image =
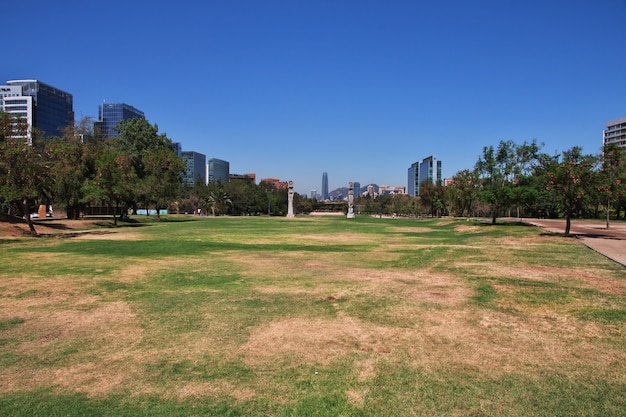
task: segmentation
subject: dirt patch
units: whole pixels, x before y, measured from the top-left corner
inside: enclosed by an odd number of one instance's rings
[[[278,357],[292,357],[297,362],[327,364],[349,353],[364,352],[390,353],[395,344],[392,340],[393,330],[375,326],[347,316],[343,315],[333,319],[319,319],[289,318],[273,322],[266,326],[257,329],[252,333],[248,342],[241,346],[240,350],[245,357],[246,362],[253,366],[259,366],[264,363],[275,361]]]

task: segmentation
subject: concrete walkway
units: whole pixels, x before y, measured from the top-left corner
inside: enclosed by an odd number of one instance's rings
[[[622,222],[610,222],[608,230],[605,221],[585,220],[572,220],[570,230],[570,234],[582,241],[585,245],[611,259],[625,266],[626,266],[626,223]],[[565,220],[539,219],[534,219],[524,218],[523,221],[540,227],[547,232],[564,234],[565,230]]]

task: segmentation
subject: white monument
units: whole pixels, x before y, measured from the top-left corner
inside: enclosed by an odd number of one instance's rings
[[[287,218],[291,218],[295,217],[293,207],[293,198],[294,192],[293,185],[293,181],[289,181],[288,186],[288,211]]]
[[[348,203],[348,209],[347,218],[353,218],[355,217],[354,213],[353,204],[354,195],[353,186],[353,182],[349,182]]]

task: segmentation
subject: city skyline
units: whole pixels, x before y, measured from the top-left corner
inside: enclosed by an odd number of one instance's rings
[[[184,149],[231,162],[231,173],[257,172],[258,177],[274,177],[294,181],[296,191],[307,195],[310,189],[320,189],[319,173],[329,173],[329,190],[345,186],[351,181],[405,186],[407,166],[428,154],[445,161],[443,177],[447,179],[461,169],[472,169],[484,146],[495,145],[501,140],[544,142],[543,152],[556,153],[580,145],[586,153],[600,153],[605,122],[626,116],[626,78],[623,74],[626,58],[620,52],[626,38],[626,26],[607,22],[626,18],[626,3],[620,0],[607,0],[591,3],[560,0],[507,3],[493,0],[469,3],[460,0],[434,3],[420,1],[270,2],[192,2],[180,11],[164,1],[123,3],[113,0],[104,9],[95,4],[67,1],[51,2],[36,1],[11,5],[12,16],[28,16],[30,31],[23,31],[23,18],[6,19],[6,33],[21,33],[10,43],[9,56],[0,70],[0,80],[36,79],[73,94],[76,119],[91,115],[96,121],[98,105],[104,101],[130,103],[145,112],[147,120]],[[101,45],[116,45],[114,64],[104,64]],[[94,15],[121,28],[116,31],[102,31],[92,24]]]

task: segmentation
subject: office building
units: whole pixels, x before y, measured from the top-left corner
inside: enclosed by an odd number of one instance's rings
[[[322,179],[322,200],[328,200],[329,198],[328,185],[328,177],[327,172],[323,172]]]
[[[205,185],[206,181],[205,173],[206,155],[192,151],[181,151],[180,157],[185,161],[185,172],[183,175],[183,182],[193,186],[198,181]]]
[[[172,142],[172,148],[176,154],[177,156],[181,156],[182,150],[182,144],[179,142]]]
[[[361,195],[361,187],[359,182],[353,182],[353,189],[354,197],[360,197]]]
[[[209,183],[218,183],[218,182],[223,184],[228,183],[230,174],[229,169],[229,163],[230,162],[214,158],[211,158],[208,162],[207,172],[208,171],[207,179]]]
[[[433,184],[442,183],[442,165],[441,161],[437,160],[435,156],[430,156],[420,161],[416,162],[411,165],[408,170],[408,175],[407,194],[414,197],[419,195],[419,188],[421,184],[427,181]]]
[[[15,137],[24,137],[31,138],[31,132],[30,128],[33,124],[34,111],[33,104],[33,97],[22,95],[22,86],[0,86],[0,111],[7,113],[16,118],[19,118],[27,124],[26,131],[19,133],[15,131],[18,129],[16,122],[13,126]]]
[[[379,188],[379,195],[384,196],[389,195],[393,195],[406,194],[406,187],[402,186],[396,186],[380,185]]]
[[[621,118],[607,122],[606,125],[606,130],[604,130],[603,141],[603,145],[616,144],[621,147],[626,147],[626,116]]]
[[[120,136],[120,134],[115,128],[123,121],[135,118],[143,118],[145,117],[143,112],[130,105],[123,103],[104,103],[99,106],[99,117],[98,121],[94,122],[94,127],[99,130],[101,137],[105,139],[109,139]]]
[[[62,90],[36,80],[11,80],[1,87],[2,97],[0,106],[3,111],[26,119],[30,129],[27,136],[32,139],[32,127],[36,128],[43,136],[48,137],[62,136],[66,127],[74,125],[73,96]]]

